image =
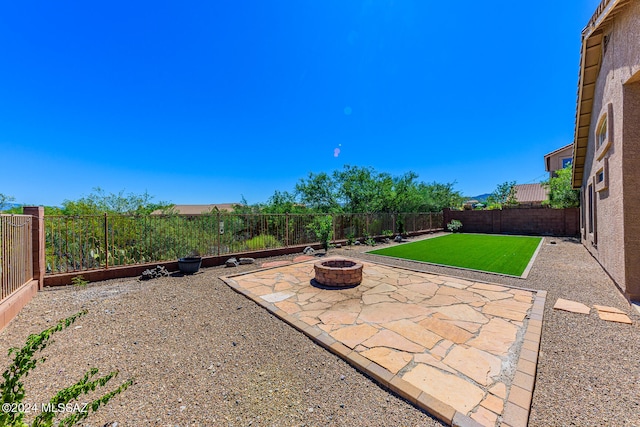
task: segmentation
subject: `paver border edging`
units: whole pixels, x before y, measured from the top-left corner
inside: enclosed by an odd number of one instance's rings
[[[527,427],[535,384],[542,330],[544,311],[547,295],[547,291],[537,289],[525,331],[524,338],[516,366],[516,370],[502,415],[503,419],[501,426],[508,427]]]
[[[531,257],[529,262],[525,269],[520,277],[523,279],[527,278],[540,251],[542,246],[545,241],[545,237],[543,236],[540,241],[539,245],[538,246]]]
[[[316,343],[344,360],[360,372],[375,381],[384,388],[389,390],[434,417],[452,426],[469,427],[477,427],[482,425],[465,414],[459,412],[449,405],[424,392],[410,383],[341,343],[325,332],[300,320],[248,290],[240,287],[233,277],[241,276],[280,267],[271,267],[220,277],[222,281],[235,291],[251,300],[308,337]],[[535,383],[539,349],[542,332],[542,324],[547,291],[527,289],[505,285],[499,285],[515,289],[523,289],[534,293],[534,300],[525,327],[524,336],[516,364],[516,369],[502,414],[502,427],[527,427]],[[389,267],[419,272],[423,271],[387,265]],[[310,263],[314,261],[302,261],[299,263]]]

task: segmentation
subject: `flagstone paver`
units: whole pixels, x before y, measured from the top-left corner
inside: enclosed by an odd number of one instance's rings
[[[403,319],[400,320],[380,325],[389,330],[396,332],[402,336],[426,348],[430,349],[442,339],[442,337],[419,325],[409,320]]]
[[[594,307],[597,311],[600,319],[607,321],[629,324],[633,324],[631,320],[625,312],[621,310],[614,307],[605,306],[599,305],[594,305]]]
[[[271,294],[263,295],[262,298],[266,301],[276,303],[274,302],[279,302],[287,299],[294,295],[294,293],[292,292],[277,292]]]
[[[298,263],[272,265],[269,269],[223,278],[233,289],[246,295],[334,353],[344,358],[383,385],[448,423],[463,421],[491,426],[528,414],[541,330],[545,293],[514,288],[363,262],[363,281],[359,286],[345,289],[322,289],[314,286],[314,258],[297,258]],[[605,316],[627,316],[612,309],[600,307],[598,313]],[[510,395],[512,384],[518,388]]]
[[[401,335],[390,330],[383,329],[361,344],[366,347],[385,347],[404,351],[414,353],[420,353],[424,352],[425,348],[405,338]]]
[[[420,364],[403,376],[402,378],[445,403],[453,407],[461,413],[466,414],[475,408],[481,401],[485,393],[481,388],[476,385],[457,376],[442,372],[434,367]]]
[[[472,414],[471,413],[471,418],[478,422],[482,425],[495,425],[498,417],[498,415],[493,412],[488,410],[481,406]]]
[[[359,325],[343,327],[330,334],[335,338],[335,339],[343,343],[352,349],[362,342],[370,338],[378,332],[378,329],[368,324],[361,324]]]
[[[584,314],[589,314],[591,309],[587,306],[581,303],[565,299],[559,298],[556,302],[553,308],[557,310],[561,310],[575,313]]]
[[[359,353],[363,356],[377,363],[390,371],[391,373],[396,374],[401,369],[405,367],[412,359],[412,355],[409,353],[384,347],[376,347]]]
[[[402,319],[412,318],[428,312],[425,308],[415,304],[409,303],[389,302],[387,303],[380,303],[364,306],[359,316],[364,322],[380,323],[384,323]]]
[[[510,348],[515,341],[517,333],[519,328],[515,325],[503,319],[498,318],[494,318],[481,328],[481,331],[472,339],[467,343],[471,346],[501,356],[507,354]]]
[[[501,398],[504,399],[507,397],[507,392],[506,385],[503,383],[498,383],[490,388],[489,387],[489,392],[496,396]]]
[[[597,311],[623,314],[627,314],[625,312],[617,308],[613,307],[598,305],[593,304],[595,305],[593,306]]]
[[[468,305],[462,304],[454,304],[456,305],[444,306],[438,307],[436,310],[452,319],[482,324],[486,323],[490,320],[480,312],[474,308]]]
[[[291,261],[273,261],[271,262],[263,263],[262,266],[264,268],[276,267],[286,265],[291,264]]]
[[[626,314],[622,313],[617,313],[602,311],[598,311],[598,316],[599,314],[600,319],[607,321],[622,323],[628,324],[632,324],[631,320]]]
[[[504,398],[500,398],[492,394],[490,394],[482,401],[481,406],[497,414],[501,414],[504,408]],[[506,388],[502,382],[500,385],[506,389]]]
[[[461,344],[466,342],[473,337],[473,334],[455,325],[434,317],[430,317],[421,321],[419,324],[429,330],[440,336],[456,343]]]
[[[471,378],[479,384],[486,386],[493,383],[493,377],[500,375],[501,365],[501,359],[488,353],[471,347],[467,348],[460,346],[455,346],[447,355],[443,360],[443,363]]]

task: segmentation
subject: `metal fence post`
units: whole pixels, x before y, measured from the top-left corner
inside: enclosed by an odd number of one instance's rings
[[[289,247],[289,214],[287,211],[285,214],[285,247]]]
[[[220,256],[221,236],[221,231],[223,231],[220,226],[221,221],[220,220],[220,211],[218,211],[217,214],[217,223],[218,227],[217,238],[217,255]]]
[[[369,214],[367,213],[365,217],[366,231],[367,236],[371,237],[370,236],[369,223]]]
[[[108,240],[108,215],[105,211],[104,216],[104,236],[105,248],[104,246],[105,252],[105,269],[108,269],[109,265],[108,260],[108,253],[109,255],[108,247],[109,249]]]

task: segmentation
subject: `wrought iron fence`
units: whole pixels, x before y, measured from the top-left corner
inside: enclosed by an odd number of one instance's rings
[[[101,269],[117,266],[131,265],[173,260],[195,254],[202,256],[231,255],[260,250],[311,244],[319,242],[311,226],[321,214],[241,214],[216,212],[211,214],[193,215],[120,215],[46,216],[44,220],[46,241],[46,274],[54,274]],[[380,236],[395,233],[416,232],[442,228],[442,213],[371,214],[333,214],[334,240]]]
[[[0,215],[0,282],[1,290],[0,301],[9,296],[23,285],[33,279],[32,226],[32,217],[27,215]]]

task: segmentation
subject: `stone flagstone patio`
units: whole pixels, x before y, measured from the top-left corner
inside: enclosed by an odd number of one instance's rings
[[[526,426],[534,383],[546,292],[520,289],[364,262],[363,281],[359,286],[346,289],[324,289],[314,284],[314,261],[307,261],[224,278],[225,283],[267,309],[384,386],[449,424],[496,426]]]

